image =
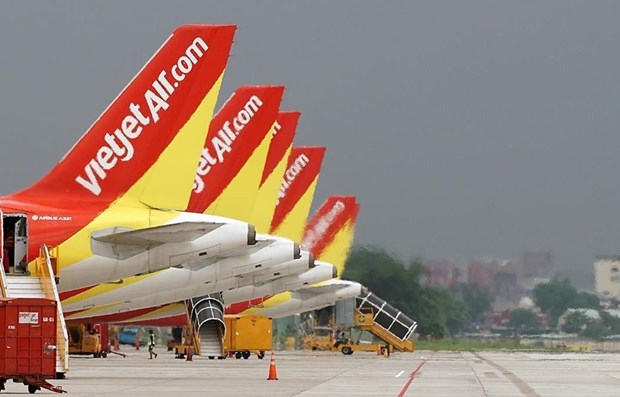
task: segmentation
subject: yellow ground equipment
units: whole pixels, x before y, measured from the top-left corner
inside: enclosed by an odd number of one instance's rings
[[[107,351],[103,349],[101,341],[101,334],[95,329],[91,328],[91,324],[77,324],[69,323],[67,325],[69,336],[69,354],[82,355],[92,355],[96,358],[100,357],[107,358]]]
[[[336,324],[333,318],[329,321],[330,326],[319,326],[313,325],[311,333],[302,338],[302,348],[305,350],[324,350],[338,351],[346,355],[350,355],[357,351],[379,352],[383,355],[385,354],[389,355],[395,350],[403,352],[411,352],[415,349],[412,340],[401,340],[374,321],[375,316],[372,308],[364,307],[354,309],[353,314],[354,316],[353,327],[346,327],[340,324]],[[382,343],[372,343],[361,339],[365,331],[377,338]]]
[[[185,325],[182,329],[181,343],[174,345],[175,357],[179,359],[185,359],[186,355],[189,362],[193,354],[197,351],[199,346],[196,346],[197,340],[194,336],[193,329],[191,325]]]
[[[226,330],[225,341],[225,349],[230,357],[232,355],[238,359],[242,358],[247,359],[253,354],[256,354],[259,359],[264,358],[266,351],[272,350],[272,328],[273,322],[271,317],[252,315],[236,316],[235,315],[224,316]]]

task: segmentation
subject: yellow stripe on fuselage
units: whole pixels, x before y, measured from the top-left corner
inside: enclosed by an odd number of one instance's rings
[[[152,320],[165,317],[186,313],[185,303],[175,303],[173,304],[169,304],[142,315],[136,317],[131,319],[133,321],[139,321]],[[129,320],[125,320],[122,322],[130,322]]]
[[[253,308],[247,309],[241,313],[242,315],[259,314],[262,310],[273,307],[286,302],[291,299],[291,292],[282,292],[271,297],[258,306]]]
[[[118,283],[103,283],[96,286],[85,291],[70,297],[62,301],[63,305],[67,306],[81,301],[87,299],[125,287],[148,278],[158,273],[158,272],[124,278]],[[99,310],[101,307],[97,306]]]

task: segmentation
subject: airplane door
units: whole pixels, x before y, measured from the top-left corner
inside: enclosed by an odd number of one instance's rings
[[[18,269],[24,272],[27,270],[28,259],[27,256],[28,248],[27,225],[27,217],[20,216],[19,220],[15,223],[14,236],[15,245],[14,249],[13,264],[16,270]]]

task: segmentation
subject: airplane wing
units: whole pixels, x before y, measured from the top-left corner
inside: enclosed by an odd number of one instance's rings
[[[131,257],[158,246],[167,243],[177,243],[187,241],[192,241],[211,232],[224,225],[224,223],[210,222],[182,222],[178,223],[138,229],[132,229],[120,227],[116,227],[93,232],[91,236],[91,251],[96,255],[122,260]]]

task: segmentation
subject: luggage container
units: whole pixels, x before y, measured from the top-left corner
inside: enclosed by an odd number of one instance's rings
[[[266,351],[272,350],[272,317],[253,315],[245,315],[243,316],[224,316],[226,328],[225,343],[225,348],[229,356],[233,355],[238,359],[243,358],[248,359],[253,352],[260,359],[264,358]]]
[[[45,379],[55,378],[56,372],[56,324],[57,318],[56,301],[42,298],[0,298],[0,390],[4,390],[6,381],[10,379],[18,383],[23,383],[31,394],[43,388],[60,393],[65,392],[62,388],[51,385]]]

